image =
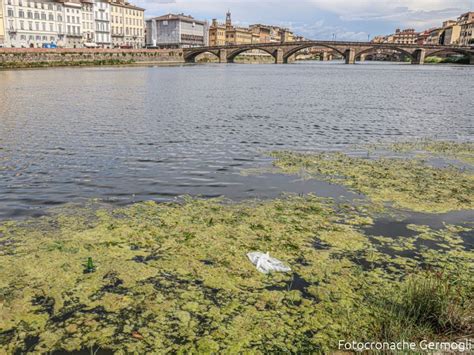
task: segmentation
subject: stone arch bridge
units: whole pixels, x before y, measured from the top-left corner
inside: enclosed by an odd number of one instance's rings
[[[303,41],[299,42],[273,43],[232,45],[208,47],[187,48],[183,49],[185,62],[195,62],[197,56],[204,53],[210,53],[215,55],[221,63],[226,63],[233,62],[238,55],[247,51],[254,50],[260,50],[269,54],[275,59],[275,63],[280,64],[288,63],[290,57],[302,50],[313,47],[327,48],[341,55],[345,60],[345,64],[354,64],[357,58],[363,58],[368,54],[380,50],[389,50],[394,52],[398,52],[410,58],[412,64],[423,64],[425,57],[445,53],[456,53],[466,55],[470,58],[470,64],[474,64],[474,48],[463,46],[420,45],[412,44],[377,44],[369,42],[316,41]]]

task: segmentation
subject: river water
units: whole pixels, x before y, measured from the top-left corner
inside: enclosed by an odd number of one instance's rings
[[[405,64],[373,63],[346,65],[336,62],[306,62],[289,65],[258,65],[220,64],[153,67],[70,68],[40,70],[0,71],[0,219],[40,215],[50,206],[96,198],[116,204],[125,204],[142,200],[169,200],[184,194],[199,195],[206,197],[225,196],[233,199],[273,197],[284,191],[305,193],[317,189],[324,191],[331,188],[278,175],[242,176],[241,169],[268,166],[270,162],[265,151],[286,149],[297,150],[346,149],[353,144],[384,142],[424,137],[444,139],[471,140],[474,132],[473,85],[474,66],[414,65]],[[327,194],[345,193],[337,190]]]

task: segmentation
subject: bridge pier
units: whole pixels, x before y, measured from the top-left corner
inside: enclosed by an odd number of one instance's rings
[[[355,50],[354,48],[350,48],[346,50],[344,54],[345,60],[345,64],[355,64]]]
[[[424,49],[418,49],[414,51],[412,61],[411,63],[413,64],[420,65],[424,64],[425,57],[426,53],[426,50]]]
[[[220,49],[219,52],[219,63],[226,63],[228,62],[227,57],[227,50],[225,49]]]
[[[366,54],[361,54],[359,58],[360,63],[361,62],[364,62],[366,59]]]
[[[328,61],[328,53],[324,51],[320,56],[320,60],[323,61]]]
[[[275,63],[278,64],[284,64],[284,52],[282,48],[278,48],[275,53]]]

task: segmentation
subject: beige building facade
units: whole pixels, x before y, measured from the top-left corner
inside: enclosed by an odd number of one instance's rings
[[[112,0],[111,5],[111,30],[112,42],[114,47],[141,48],[145,46],[145,19],[144,15],[145,9],[133,5],[123,0]]]
[[[4,46],[5,36],[4,16],[3,11],[3,0],[0,0],[0,46]]]
[[[3,0],[0,0],[0,46],[4,46],[5,40],[5,26],[3,14]]]
[[[209,29],[209,45],[212,46],[222,46],[226,44],[226,26],[218,23],[217,19],[213,19],[211,25]]]
[[[459,44],[464,46],[473,45],[474,45],[474,12],[467,12],[469,13],[462,14],[458,19],[458,23],[461,27],[460,34]]]
[[[444,28],[443,39],[443,44],[446,45],[455,45],[459,44],[460,40],[461,30],[461,26],[455,23],[456,24],[451,24]]]
[[[82,43],[84,47],[90,47],[95,45],[95,22],[94,17],[93,0],[82,0]]]
[[[251,44],[262,43],[272,43],[291,42],[295,41],[295,35],[288,29],[275,26],[271,26],[259,24],[254,24],[247,28],[234,26],[232,23],[231,13],[229,11],[226,15],[226,20],[225,24],[219,24],[217,20],[213,18],[209,31],[209,42],[211,46],[225,45]]]

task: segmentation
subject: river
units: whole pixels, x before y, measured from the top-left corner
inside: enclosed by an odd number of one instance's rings
[[[413,139],[421,137],[470,141],[474,132],[473,83],[474,66],[438,65],[413,66],[408,64],[374,63],[347,65],[337,62],[304,62],[290,65],[262,65],[217,64],[162,67],[106,67],[0,71],[0,219],[19,218],[44,214],[48,207],[97,198],[104,202],[120,205],[143,200],[167,201],[184,194],[207,197],[224,196],[233,199],[274,197],[282,191],[312,192],[314,182],[303,182],[277,175],[243,176],[241,169],[267,166],[271,163],[265,151],[285,149],[311,151],[326,149],[347,150],[350,145]]]

